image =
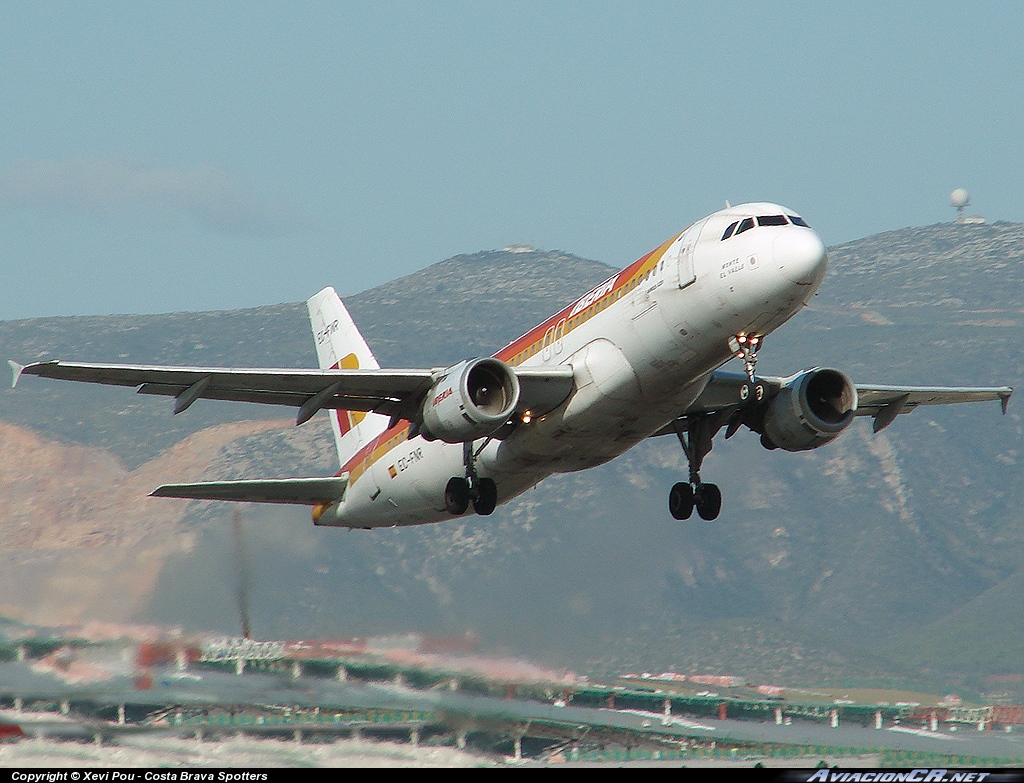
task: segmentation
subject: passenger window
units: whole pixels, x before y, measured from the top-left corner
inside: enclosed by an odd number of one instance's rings
[[[768,216],[759,216],[757,219],[759,226],[782,226],[787,225],[787,221],[785,215],[772,215]]]
[[[809,227],[808,223],[801,217],[789,215],[788,217],[790,221],[793,225],[805,227]]]
[[[727,239],[732,235],[738,224],[738,220],[729,225],[726,229],[721,239],[723,241]]]
[[[737,235],[746,231],[754,227],[754,222],[753,218],[746,218],[740,222],[739,226],[735,233]]]

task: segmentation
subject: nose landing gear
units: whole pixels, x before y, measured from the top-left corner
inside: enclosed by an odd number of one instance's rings
[[[755,376],[757,360],[757,353],[763,342],[763,337],[755,333],[749,334],[741,332],[729,340],[729,348],[735,352],[737,358],[742,358],[744,365],[744,370],[752,387],[756,383]]]
[[[497,504],[497,491],[495,482],[492,478],[478,476],[475,467],[475,456],[472,442],[465,442],[463,452],[466,477],[452,477],[448,482],[445,489],[444,500],[446,510],[453,515],[461,515],[466,512],[471,503],[476,514],[487,516],[493,513]]]

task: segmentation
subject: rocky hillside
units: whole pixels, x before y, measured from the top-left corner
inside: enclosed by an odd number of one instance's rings
[[[196,539],[184,521],[188,508],[184,503],[163,503],[147,496],[154,486],[173,480],[190,480],[202,475],[225,448],[246,436],[282,427],[279,421],[244,421],[207,428],[190,436],[134,470],[127,470],[118,458],[105,449],[53,442],[26,428],[0,422],[0,482],[4,505],[0,517],[0,613],[40,624],[72,623],[84,617],[126,620],[145,610],[164,562],[172,553],[191,551]]]
[[[794,682],[820,677],[924,677],[984,689],[984,674],[1023,673],[1024,597],[1024,496],[1020,473],[1022,424],[1016,399],[1003,418],[996,403],[917,411],[875,436],[864,421],[824,449],[801,455],[765,452],[748,432],[716,445],[704,470],[726,493],[726,509],[716,524],[672,521],[664,508],[668,488],[684,471],[678,444],[659,438],[596,470],[549,480],[489,518],[468,518],[423,528],[353,532],[312,528],[303,509],[248,508],[245,528],[254,567],[253,623],[258,634],[318,636],[409,631],[479,634],[484,644],[584,670],[657,669],[729,671]],[[759,369],[777,375],[815,364],[836,366],[867,382],[1020,385],[1021,344],[1015,338],[1024,299],[1024,225],[944,226],[900,230],[832,248],[829,277],[809,309],[767,341]],[[491,351],[608,275],[608,266],[559,253],[491,253],[457,256],[404,279],[345,299],[384,365],[432,365]],[[313,352],[302,304],[231,312],[0,322],[0,345],[20,361],[44,357],[201,364],[313,365]],[[187,436],[235,419],[280,416],[280,410],[205,402],[174,418],[166,401],[26,377],[15,392],[0,392],[0,420],[39,432],[46,440],[86,446],[98,472],[55,468],[64,486],[101,485],[113,471],[137,472]],[[197,628],[235,629],[230,508],[184,503],[176,520],[139,519],[138,526],[185,543],[163,549],[130,612],[136,620],[174,622]],[[317,419],[302,428],[254,430],[224,443],[217,455],[198,456],[190,473],[211,477],[315,474],[333,469],[333,447]],[[58,495],[47,495],[40,525],[57,525],[76,510]],[[34,608],[28,592],[5,611],[27,617]],[[40,548],[27,539],[9,557],[38,559]],[[73,591],[74,579],[53,555],[52,567]],[[25,525],[2,510],[0,526]],[[124,583],[111,565],[110,590]],[[99,518],[80,529],[106,529]],[[84,534],[71,551],[84,552]]]
[[[445,366],[467,356],[485,355],[515,338],[571,299],[587,291],[614,271],[607,265],[558,252],[516,252],[492,251],[454,257],[414,274],[358,294],[348,295],[339,287],[352,314],[383,366]],[[21,362],[70,357],[79,360],[214,366],[313,367],[317,361],[303,302],[232,311],[152,315],[65,317],[0,322],[0,345],[9,357]],[[38,383],[36,378],[25,377],[14,394],[0,392],[0,420],[21,423],[58,440],[107,447],[130,466],[142,464],[188,434],[213,425],[242,418],[274,418],[291,413],[269,407],[226,403],[192,407],[186,416],[170,417],[167,399],[153,400],[116,389],[61,383]]]

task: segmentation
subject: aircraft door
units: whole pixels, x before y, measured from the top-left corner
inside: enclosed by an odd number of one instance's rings
[[[696,279],[694,260],[695,247],[707,220],[696,223],[686,230],[678,242],[678,288],[684,288],[693,283]]]
[[[379,473],[383,468],[383,460],[378,459],[374,464],[368,467],[362,477],[363,491],[370,502],[374,503],[375,509],[378,505],[382,505],[386,502],[381,493],[381,487],[382,483]]]

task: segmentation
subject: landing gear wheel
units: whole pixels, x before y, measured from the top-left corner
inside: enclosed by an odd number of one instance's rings
[[[700,484],[696,489],[694,493],[694,502],[698,513],[701,518],[708,521],[716,519],[720,513],[722,502],[722,497],[721,492],[718,486],[714,484]]]
[[[452,477],[447,483],[444,495],[445,508],[450,513],[457,516],[465,513],[468,508],[470,501],[470,488],[467,479],[460,477]]]
[[[491,479],[486,477],[478,479],[475,488],[475,496],[472,502],[474,510],[478,515],[490,515],[494,511],[497,504],[497,491],[495,482]]]
[[[689,518],[692,514],[694,506],[694,495],[692,487],[689,483],[683,482],[679,482],[674,485],[671,490],[669,496],[669,509],[672,516],[678,520],[684,520]]]

